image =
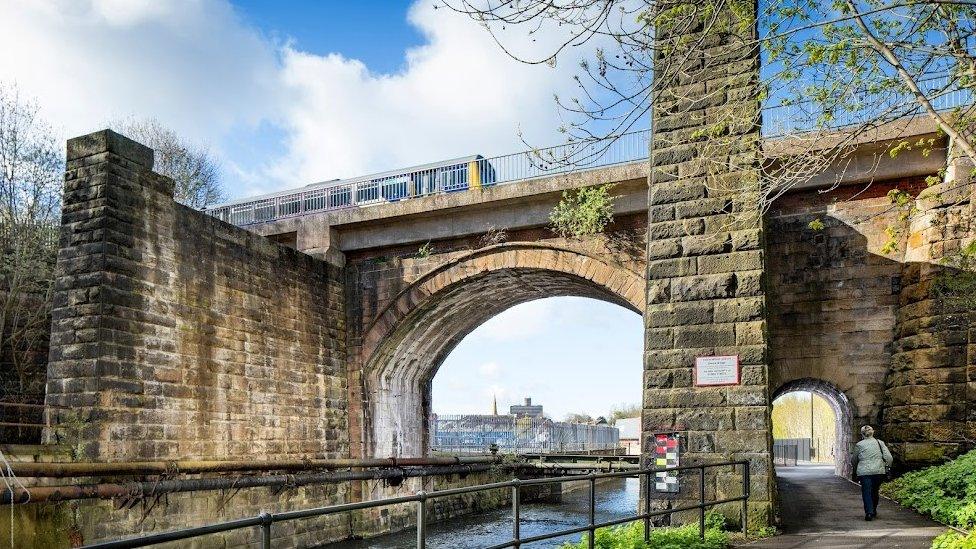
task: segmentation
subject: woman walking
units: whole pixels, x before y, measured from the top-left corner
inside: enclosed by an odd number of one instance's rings
[[[865,425],[860,430],[862,440],[856,444],[852,453],[852,463],[857,477],[861,485],[861,489],[866,521],[873,520],[877,515],[880,485],[886,478],[893,462],[892,455],[884,442],[874,437],[874,429],[869,425]]]

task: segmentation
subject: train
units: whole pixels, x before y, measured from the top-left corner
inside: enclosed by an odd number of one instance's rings
[[[497,183],[497,174],[491,163],[482,155],[473,155],[403,169],[342,180],[335,180],[313,183],[300,190],[291,190],[224,204],[207,211],[212,215],[237,226],[270,221],[276,219],[323,211],[388,203],[414,197],[463,191],[491,186]]]

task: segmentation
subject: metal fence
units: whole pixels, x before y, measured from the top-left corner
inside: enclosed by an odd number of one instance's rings
[[[783,104],[765,107],[762,112],[762,134],[766,139],[825,128],[838,129],[859,125],[877,119],[890,120],[924,113],[921,106],[911,94],[892,93],[880,100],[877,92],[856,90],[844,95],[830,119],[825,120],[821,102],[803,101],[792,104]],[[935,110],[944,111],[973,104],[973,90],[952,85],[947,75],[919,80],[918,85],[927,94]]]
[[[298,191],[282,193],[214,207],[208,213],[230,223],[241,226],[320,212],[381,204],[434,194],[454,192],[645,160],[649,152],[650,130],[641,130],[589,141],[559,145],[486,158],[475,156],[413,168],[316,185]],[[838,129],[865,122],[879,116],[910,116],[922,113],[910,96],[893,94],[886,101],[877,102],[877,96],[865,91],[859,108],[859,92],[845,94],[844,105],[826,125]],[[794,104],[781,104],[763,108],[761,133],[766,139],[823,128],[820,103],[804,101]],[[933,94],[932,103],[940,111],[973,104],[973,90],[952,87],[947,76],[920,81],[920,87]]]
[[[299,191],[220,206],[207,210],[209,214],[236,225],[245,225],[320,212],[387,203],[427,195],[462,191],[477,187],[486,187],[588,169],[632,162],[647,158],[649,131],[643,130],[583,143],[573,143],[486,158],[480,157],[445,162],[435,166],[400,171],[336,182]]]
[[[506,453],[550,453],[614,449],[619,446],[619,429],[608,425],[594,425],[557,422],[544,418],[528,417],[519,417],[512,415],[438,415],[430,420],[430,447],[435,451],[458,453],[483,453],[493,446]]]
[[[793,443],[788,443],[780,441],[774,441],[773,450],[773,459],[774,465],[793,467],[797,466],[799,458],[799,449],[797,444]]]
[[[282,522],[407,503],[416,503],[416,548],[426,548],[427,503],[433,499],[499,489],[511,490],[512,536],[510,541],[494,545],[485,549],[504,549],[574,534],[587,533],[588,548],[594,549],[596,529],[643,520],[645,542],[650,540],[652,518],[680,512],[698,510],[700,537],[705,538],[705,513],[708,508],[727,503],[742,502],[740,517],[744,535],[748,527],[748,499],[750,495],[750,470],[748,461],[728,461],[719,463],[668,468],[656,468],[628,471],[524,480],[514,479],[510,481],[430,492],[420,491],[414,495],[311,509],[276,513],[265,513],[252,517],[216,524],[91,545],[83,549],[127,549],[196,538],[207,535],[254,527],[260,527],[260,548],[268,549],[272,548],[272,525]],[[589,482],[588,524],[530,537],[521,537],[521,487],[576,482],[582,480]],[[596,522],[596,481],[605,478],[629,478],[642,478],[645,494],[642,513],[603,522]],[[660,472],[677,472],[698,471],[697,503],[677,506],[673,508],[652,511],[650,506],[653,499],[653,475]],[[731,467],[734,472],[741,466],[741,495],[708,501],[705,497],[706,490],[705,471],[709,469]]]
[[[42,433],[45,428],[50,428],[52,423],[56,423],[58,414],[62,411],[60,408],[36,403],[43,402],[43,395],[34,402],[16,402],[0,401],[0,443],[17,444],[38,444],[42,442]]]

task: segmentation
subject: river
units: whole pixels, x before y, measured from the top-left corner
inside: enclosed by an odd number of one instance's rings
[[[510,540],[512,532],[511,508],[505,508],[427,525],[427,547],[433,549],[462,549],[484,547]],[[526,503],[521,506],[520,534],[527,537],[588,524],[588,490],[584,488],[564,495],[561,503]],[[635,479],[612,479],[598,485],[596,496],[596,521],[599,522],[636,514],[639,495],[639,481]],[[350,541],[329,545],[330,549],[397,549],[415,547],[416,532],[412,528],[406,531],[365,540]],[[580,533],[569,536],[523,545],[532,548],[557,547],[563,543],[579,541]]]

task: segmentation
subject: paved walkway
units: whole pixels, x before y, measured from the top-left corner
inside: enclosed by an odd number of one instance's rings
[[[928,549],[933,538],[944,532],[946,528],[889,500],[882,498],[876,520],[864,521],[859,486],[833,474],[833,466],[801,466],[795,467],[779,467],[777,472],[783,535],[743,545],[740,547],[770,549],[842,549],[871,548]]]

